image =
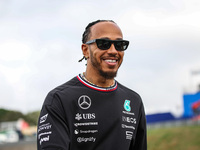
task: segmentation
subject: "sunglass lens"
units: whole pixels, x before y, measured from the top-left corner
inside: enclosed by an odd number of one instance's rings
[[[123,41],[123,50],[126,50],[128,48],[129,42],[130,41]]]
[[[117,41],[116,43],[115,41],[115,46],[116,50],[121,51],[124,49],[123,46],[123,42],[121,41]]]
[[[106,50],[110,48],[111,44],[111,42],[106,40],[101,39],[97,41],[97,45],[99,49]]]
[[[117,41],[116,43],[115,41],[115,46],[116,50],[121,51],[122,51],[126,50],[128,46],[128,42],[126,41]]]
[[[125,42],[124,40],[123,45],[123,50],[126,50],[128,47],[129,42]]]

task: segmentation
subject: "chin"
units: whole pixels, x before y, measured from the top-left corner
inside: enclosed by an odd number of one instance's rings
[[[101,76],[107,79],[112,79],[116,77],[117,75],[117,71],[106,71],[100,70],[99,72]]]

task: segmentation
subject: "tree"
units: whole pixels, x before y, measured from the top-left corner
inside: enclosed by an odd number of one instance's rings
[[[9,110],[0,108],[0,122],[16,121],[20,118],[24,119],[25,121],[29,123],[29,125],[37,125],[37,122],[39,117],[40,111],[36,111],[28,113],[24,115],[24,114],[18,111]]]

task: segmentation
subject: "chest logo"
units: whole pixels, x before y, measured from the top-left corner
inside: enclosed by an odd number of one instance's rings
[[[131,111],[130,102],[130,100],[125,100],[124,103],[124,109],[129,112]]]
[[[80,108],[84,109],[88,109],[91,105],[91,99],[86,95],[82,95],[78,100],[78,104]]]

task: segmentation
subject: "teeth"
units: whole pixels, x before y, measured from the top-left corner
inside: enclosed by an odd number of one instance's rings
[[[115,63],[117,61],[115,60],[105,60],[106,62]]]

